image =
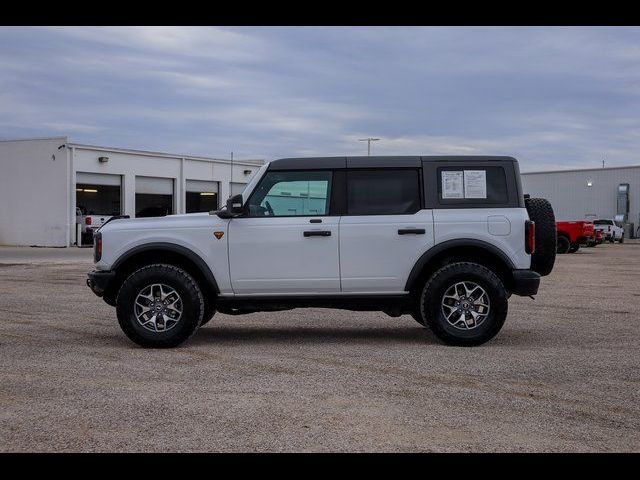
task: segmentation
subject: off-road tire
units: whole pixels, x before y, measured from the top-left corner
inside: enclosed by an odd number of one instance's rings
[[[541,198],[529,198],[525,200],[525,205],[529,215],[530,220],[535,222],[535,250],[531,257],[531,270],[535,271],[542,276],[548,275],[552,271],[555,261],[557,246],[557,231],[555,217],[552,206],[548,200]]]
[[[456,262],[443,267],[437,271],[426,281],[419,299],[422,318],[438,339],[449,345],[464,346],[474,346],[482,344],[494,337],[500,330],[505,322],[508,310],[507,292],[500,278],[492,271],[481,265],[469,262]],[[475,283],[484,289],[488,296],[490,304],[488,317],[478,326],[469,330],[458,329],[448,323],[443,313],[442,300],[445,293],[452,285],[462,281],[466,281]]]
[[[569,249],[568,253],[573,253],[577,252],[580,248],[580,244],[578,243],[574,243],[573,245],[572,243]]]
[[[203,319],[200,326],[202,327],[206,324],[212,319],[216,312],[216,306],[214,301],[210,299],[205,299],[204,304],[204,308]]]
[[[200,289],[196,281],[187,272],[176,266],[164,264],[153,264],[141,268],[132,273],[124,282],[119,290],[116,302],[116,313],[121,328],[128,338],[139,345],[146,348],[168,348],[178,346],[190,338],[198,329],[202,321],[204,309],[204,300]],[[161,283],[174,289],[181,298],[183,310],[181,318],[172,328],[165,332],[152,332],[139,324],[134,314],[134,303],[139,293],[146,287],[155,283]]]
[[[411,317],[419,324],[424,327],[427,327],[427,323],[425,321],[422,317],[419,305],[411,314]]]
[[[570,240],[565,236],[560,234],[557,238],[557,254],[564,254],[568,253],[571,246]]]

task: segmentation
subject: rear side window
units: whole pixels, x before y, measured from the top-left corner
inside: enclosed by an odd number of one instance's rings
[[[420,210],[421,206],[419,171],[415,169],[379,169],[375,170],[347,170],[347,215],[387,215],[412,214]]]
[[[508,200],[507,182],[504,168],[499,166],[453,166],[451,167],[441,167],[437,169],[438,191],[438,199],[441,204],[506,204]]]

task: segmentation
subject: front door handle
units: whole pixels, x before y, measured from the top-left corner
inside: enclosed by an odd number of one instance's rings
[[[331,231],[325,231],[316,230],[312,231],[304,231],[303,233],[304,237],[315,237],[313,236],[326,237],[331,236]]]
[[[398,232],[399,235],[416,234],[425,234],[425,229],[412,228],[409,228],[405,229],[399,229]]]

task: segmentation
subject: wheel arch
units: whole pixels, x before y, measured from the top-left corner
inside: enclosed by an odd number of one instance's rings
[[[412,269],[405,285],[405,291],[414,292],[422,283],[429,276],[441,267],[453,261],[468,261],[480,264],[493,270],[500,278],[509,290],[512,280],[511,270],[516,268],[511,259],[497,247],[485,241],[470,239],[457,239],[443,242],[434,246],[426,252],[417,260]]]
[[[219,294],[219,288],[212,271],[203,259],[196,253],[188,248],[175,244],[160,242],[154,242],[135,247],[121,255],[113,264],[111,269],[116,272],[116,276],[110,286],[109,291],[105,291],[105,302],[112,303],[108,300],[115,301],[115,297],[121,285],[127,277],[137,269],[145,265],[156,263],[170,264],[182,268],[193,276],[200,287],[205,297]]]

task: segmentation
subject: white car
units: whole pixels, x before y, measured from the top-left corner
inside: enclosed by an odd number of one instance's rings
[[[594,229],[602,232],[605,239],[613,243],[617,240],[620,244],[624,242],[624,228],[614,220],[610,219],[601,219],[593,221],[594,225]]]
[[[120,326],[130,339],[145,347],[169,347],[183,343],[217,312],[233,315],[307,307],[382,311],[393,317],[408,314],[447,344],[478,345],[497,335],[507,316],[509,295],[536,295],[541,275],[549,274],[555,261],[556,231],[554,214],[547,200],[524,198],[517,161],[510,157],[341,157],[280,159],[264,165],[241,194],[229,198],[226,207],[216,212],[110,221],[95,234],[95,270],[88,274],[88,287],[115,308]]]

